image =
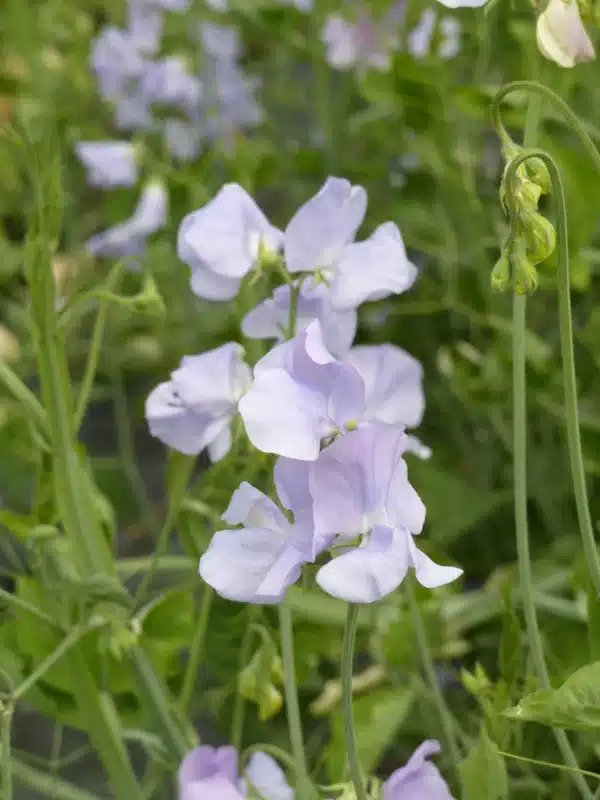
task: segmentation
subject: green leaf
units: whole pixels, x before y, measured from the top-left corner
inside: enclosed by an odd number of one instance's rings
[[[437,544],[446,544],[458,538],[473,526],[485,519],[497,508],[510,498],[506,492],[493,492],[474,489],[462,480],[435,467],[429,462],[412,459],[409,468],[409,477],[427,506],[431,538]]]
[[[504,604],[503,623],[499,653],[499,671],[508,687],[513,686],[519,674],[521,665],[521,628],[519,620],[512,606],[509,589],[507,588],[504,593]]]
[[[503,757],[499,754],[483,726],[479,738],[459,766],[463,784],[463,800],[505,800],[508,796],[508,777]]]
[[[410,686],[397,689],[382,689],[354,699],[353,707],[357,744],[360,764],[365,773],[370,773],[375,769],[382,755],[393,741],[411,711],[416,695],[415,689]],[[346,749],[341,709],[333,715],[332,726],[332,736],[327,753],[329,773],[332,780],[339,780],[344,770]]]
[[[194,615],[194,607],[192,594],[186,590],[172,590],[157,597],[141,609],[138,618],[142,625],[144,636],[152,639],[165,640],[178,640],[182,646],[189,642],[192,630]]]
[[[504,713],[507,717],[521,721],[532,721],[555,727],[586,731],[598,730],[600,726],[600,662],[595,662],[576,671],[558,689],[542,690],[523,697],[517,706],[506,710]]]
[[[22,542],[27,542],[32,528],[36,525],[36,521],[33,517],[22,515],[5,508],[0,509],[0,525],[7,529]]]

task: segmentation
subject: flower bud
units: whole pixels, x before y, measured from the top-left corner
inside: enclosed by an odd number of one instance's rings
[[[543,160],[536,157],[528,159],[525,163],[526,171],[529,179],[540,188],[542,194],[548,194],[551,190],[551,178],[547,167]]]
[[[549,220],[539,213],[530,213],[522,214],[520,218],[522,223],[525,241],[527,259],[533,266],[544,261],[554,252],[556,245],[556,233],[553,225]]]
[[[514,243],[510,257],[513,275],[513,283],[514,289],[517,294],[531,294],[537,289],[538,283],[538,277],[536,268],[528,259],[526,252],[525,244],[521,238]]]
[[[501,254],[491,273],[491,286],[492,290],[499,293],[509,291],[511,287],[511,270],[508,250],[504,249]]]
[[[596,55],[593,44],[586,30],[582,20],[578,2],[574,0],[549,0],[547,7],[537,20],[536,34],[538,46],[542,54],[562,67],[571,68],[582,62],[593,60]]]

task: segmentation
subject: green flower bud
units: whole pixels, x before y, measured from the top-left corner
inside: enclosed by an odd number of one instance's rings
[[[536,157],[528,159],[525,163],[526,171],[529,179],[540,188],[542,194],[548,194],[551,190],[551,181],[550,174],[546,165],[542,159]]]
[[[513,276],[513,284],[515,292],[519,294],[528,294],[532,293],[537,289],[538,283],[538,278],[537,271],[527,256],[524,240],[520,239],[515,242],[511,252],[510,261],[511,261]]]
[[[556,245],[556,233],[554,227],[550,221],[539,213],[525,213],[520,216],[520,220],[522,225],[526,247],[526,252],[527,258],[532,265],[538,264],[544,261],[554,252]]]
[[[491,273],[491,286],[492,290],[499,293],[509,291],[511,287],[511,269],[508,249],[504,249],[501,254]]]

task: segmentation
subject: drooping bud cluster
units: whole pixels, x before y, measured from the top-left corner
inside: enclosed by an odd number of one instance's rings
[[[538,280],[536,266],[546,260],[554,251],[556,244],[556,234],[553,224],[538,211],[540,196],[550,192],[551,182],[548,170],[542,159],[534,156],[521,163],[515,171],[510,168],[515,159],[527,152],[506,136],[503,143],[506,164],[500,188],[500,197],[503,208],[511,223],[511,229],[503,244],[501,255],[492,271],[491,278],[492,290],[500,292],[512,290],[520,294],[531,293],[537,288]]]

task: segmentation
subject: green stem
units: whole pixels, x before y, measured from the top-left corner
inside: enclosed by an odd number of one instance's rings
[[[2,796],[3,800],[12,800],[12,783],[11,760],[11,741],[10,741],[13,706],[12,704],[4,706],[0,701],[0,773],[0,786],[2,789]]]
[[[75,412],[75,429],[79,430],[91,395],[98,365],[108,309],[111,297],[101,296],[93,329],[84,375],[78,397]],[[114,290],[121,276],[126,261],[119,261],[112,269],[106,281],[106,291],[110,292]]]
[[[21,598],[16,594],[6,591],[0,587],[0,598],[4,600],[10,605],[35,617],[49,628],[59,633],[66,633],[66,629],[61,624],[39,609]]]
[[[83,626],[74,628],[60,643],[16,689],[12,694],[12,700],[15,704],[23,698],[27,693],[40,679],[46,672],[76,645],[78,644],[85,635],[95,628],[99,627],[98,623],[94,623]]]
[[[530,758],[515,754],[513,754],[498,750],[498,754],[503,757],[534,765],[550,768],[557,770],[570,772],[600,780],[600,774],[578,768],[573,768],[573,767]]]
[[[38,770],[23,762],[13,758],[10,764],[10,769],[14,778],[20,783],[34,790],[41,795],[56,800],[101,800],[98,796],[79,788],[56,776],[50,775],[43,771]]]
[[[246,705],[244,697],[242,696],[236,681],[234,705],[232,716],[230,740],[233,747],[240,753],[243,741],[243,731]],[[247,664],[250,658],[252,638],[254,627],[253,623],[254,609],[250,607],[249,615],[240,650],[240,654],[237,673],[240,674]]]
[[[302,728],[295,670],[292,614],[288,606],[283,602],[278,605],[280,634],[284,675],[284,690],[287,718],[292,751],[296,766],[296,790],[299,800],[309,800],[313,795],[312,787],[306,764]]]
[[[39,430],[43,431],[47,430],[48,422],[45,410],[36,397],[14,371],[13,371],[5,360],[0,359],[0,382],[19,404],[24,408],[31,419]]]
[[[524,80],[509,83],[497,92],[492,101],[491,110],[493,122],[501,137],[507,133],[501,120],[501,105],[504,98],[513,91],[525,91],[534,93],[538,101],[536,114],[539,120],[539,102],[543,98],[549,100],[556,109],[561,113],[580,140],[582,145],[593,162],[596,168],[600,173],[600,153],[587,133],[584,125],[564,100],[552,90],[544,85],[533,81]],[[528,147],[532,146],[535,139],[533,136],[531,142],[525,138],[524,145]],[[528,113],[528,124],[531,119],[530,113],[533,102],[530,102]],[[529,128],[534,131],[537,127],[537,119],[534,125],[530,123]]]
[[[357,800],[368,800],[366,792],[360,765],[354,727],[352,703],[352,681],[354,650],[359,607],[355,604],[348,604],[346,624],[344,635],[341,670],[343,723],[348,762],[351,778],[355,791]]]
[[[555,198],[558,248],[558,291],[561,349],[566,412],[567,436],[572,480],[578,519],[587,566],[595,593],[600,597],[600,563],[595,538],[594,529],[589,508],[579,424],[577,390],[570,297],[569,256],[566,202],[560,174],[553,159],[544,150],[530,149],[521,154],[510,163],[506,177],[507,199],[513,223],[515,210],[512,188],[518,167],[528,159],[534,157],[545,163],[551,178],[553,194]]]
[[[201,602],[200,611],[190,649],[189,658],[187,663],[181,692],[178,703],[180,711],[185,714],[188,710],[192,697],[197,678],[201,658],[203,654],[203,648],[209,621],[212,602],[214,594],[212,587],[206,584]]]
[[[513,437],[515,522],[516,530],[518,564],[522,601],[529,644],[538,679],[543,688],[552,688],[545,660],[542,640],[537,618],[532,582],[527,513],[527,452],[526,369],[525,352],[526,330],[526,295],[514,294],[513,306],[513,406],[514,410]],[[567,736],[562,730],[553,729],[557,744],[567,765],[574,770],[580,769]],[[582,797],[589,799],[593,796],[581,774],[574,774],[573,779]]]
[[[431,690],[441,723],[447,749],[458,777],[460,785],[462,782],[458,766],[461,761],[461,754],[455,734],[455,728],[452,717],[445,701],[433,660],[415,591],[412,575],[405,581],[406,591],[413,628],[425,674]],[[461,784],[461,796],[463,792]]]

